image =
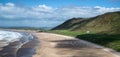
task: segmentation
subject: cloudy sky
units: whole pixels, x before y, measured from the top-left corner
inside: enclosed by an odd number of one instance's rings
[[[120,11],[120,0],[0,0],[0,26],[19,26],[17,27],[22,26],[39,27],[54,27],[60,24],[66,20],[67,20],[74,17],[80,17],[85,18],[92,17],[109,12]]]

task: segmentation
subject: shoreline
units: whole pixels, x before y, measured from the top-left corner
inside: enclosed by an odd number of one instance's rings
[[[36,48],[40,42],[39,42],[37,38],[35,37],[33,40],[23,45],[17,52],[17,56],[15,57],[32,57],[35,53],[36,55]]]
[[[18,46],[20,44],[20,42],[15,42],[11,43],[8,45],[4,47],[3,48],[0,52],[0,56],[5,57],[32,57],[33,55],[33,53],[34,55],[36,51],[36,47],[38,44],[39,43],[37,39],[33,39],[33,40],[25,44],[18,48],[18,47],[17,48],[14,46]]]
[[[24,57],[120,57],[120,56],[116,56],[118,55],[113,51],[110,50],[103,47],[104,48],[99,48],[98,49],[99,45],[94,47],[95,46],[89,46],[91,47],[87,46],[92,44],[90,43],[91,44],[84,43],[84,41],[79,40],[81,39],[77,39],[73,37],[56,34],[50,33],[39,32],[37,31],[33,31],[29,30],[31,31],[21,30],[16,30],[22,32],[26,32],[30,33],[36,38],[35,43],[37,42],[36,47],[35,45],[33,49],[31,48],[34,42],[34,40],[32,43],[32,41],[23,46],[21,46],[23,47],[19,49],[17,53],[17,57],[23,56],[24,54]],[[27,55],[30,54],[32,55]]]
[[[33,35],[30,37],[33,37],[33,39],[29,41],[24,44],[23,44],[19,41],[17,41],[10,43],[7,45],[3,47],[1,47],[0,54],[0,56],[5,57],[32,57],[33,55],[34,53],[35,55],[36,47],[38,44],[39,43],[38,38],[35,37],[37,36],[35,36],[30,33],[29,34]],[[12,31],[20,32],[21,33],[22,32],[22,34],[27,33],[29,33],[24,31],[20,31],[16,30],[18,31],[14,30],[9,30]],[[8,29],[7,31],[9,31]],[[25,35],[24,34],[24,36],[25,36]],[[23,56],[23,54],[24,54],[24,55]]]

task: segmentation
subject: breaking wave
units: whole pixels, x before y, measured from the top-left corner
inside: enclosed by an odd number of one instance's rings
[[[5,57],[32,57],[33,54],[35,54],[35,46],[37,46],[38,41],[36,37],[29,33],[23,32],[8,31],[4,31],[0,30],[0,48],[4,48],[2,49],[4,50],[0,51],[0,56]],[[28,47],[24,47],[24,46],[28,46]],[[29,47],[30,45],[32,47]],[[32,46],[31,44],[32,42]]]
[[[13,42],[19,41],[21,44],[18,46],[22,45],[21,46],[30,41],[33,39],[33,35],[32,35],[29,33],[20,32],[6,31],[0,31],[0,42],[1,46],[0,47],[3,47],[8,45]]]

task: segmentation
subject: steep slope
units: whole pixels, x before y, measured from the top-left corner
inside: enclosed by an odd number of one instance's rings
[[[59,30],[63,29],[67,29],[77,31],[87,32],[86,31],[99,33],[103,32],[101,33],[115,33],[120,34],[120,11],[116,12],[114,12],[106,13],[102,15],[101,15],[91,18],[83,19],[85,18],[74,18],[69,20],[58,26],[52,29],[57,30],[59,29]]]
[[[76,25],[81,23],[87,20],[80,18],[73,18],[71,19],[66,21],[62,24],[61,24],[58,26],[52,29],[55,30],[53,29],[58,30],[71,29],[75,27]]]
[[[88,31],[100,33],[102,32],[103,33],[118,33],[116,34],[120,33],[120,12],[110,12],[112,13],[108,13],[95,17],[95,19],[93,21],[89,22],[84,26],[82,27],[78,27],[75,29],[74,30]]]
[[[67,30],[65,29],[70,30],[74,30],[78,28],[76,27],[82,27],[86,24],[94,19],[93,17],[93,19],[83,18],[74,18],[70,19],[66,21],[62,24],[61,24],[51,30]]]

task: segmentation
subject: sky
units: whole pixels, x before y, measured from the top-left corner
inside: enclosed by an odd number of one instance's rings
[[[5,26],[9,27],[14,26],[12,27],[17,26],[17,27],[21,26],[36,27],[54,27],[58,25],[71,18],[75,18],[73,17],[79,18],[77,17],[85,18],[94,17],[98,15],[105,14],[103,13],[111,12],[120,11],[120,0],[0,0],[0,26]]]

